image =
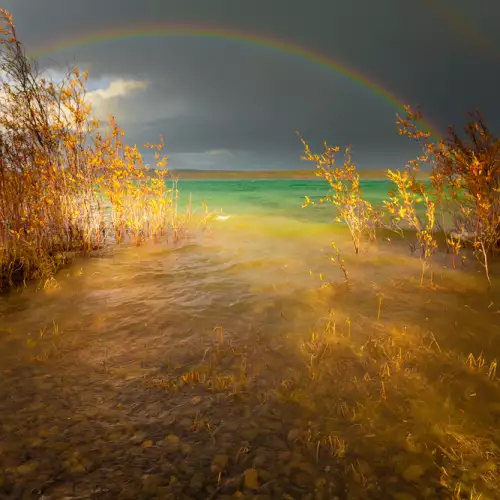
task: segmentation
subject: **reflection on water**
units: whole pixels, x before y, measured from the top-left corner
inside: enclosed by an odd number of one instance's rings
[[[355,257],[347,233],[320,220],[308,221],[293,214],[236,213],[226,220],[215,221],[211,234],[195,235],[176,246],[162,244],[120,249],[104,257],[76,262],[40,291],[33,285],[0,298],[1,371],[0,390],[0,494],[19,499],[24,493],[52,498],[216,498],[349,498],[470,498],[474,491],[483,491],[483,498],[496,498],[500,408],[495,359],[500,359],[500,295],[497,281],[489,292],[483,275],[473,268],[453,270],[449,256],[438,255],[435,267],[435,287],[419,289],[419,259],[409,255],[403,243],[383,240]],[[350,284],[347,289],[340,271],[330,259],[332,238],[336,241],[349,272]]]

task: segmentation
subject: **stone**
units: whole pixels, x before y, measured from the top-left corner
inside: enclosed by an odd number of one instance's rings
[[[425,469],[422,465],[416,464],[415,464],[406,468],[403,473],[403,477],[408,481],[416,481],[425,473]]]
[[[288,444],[283,440],[277,436],[275,435],[271,435],[273,436],[268,437],[267,443],[269,447],[274,449],[277,450],[287,450],[288,448]]]
[[[282,451],[278,452],[277,456],[279,461],[282,462],[289,462],[292,456],[292,452],[288,450],[284,451]]]
[[[243,480],[244,489],[251,490],[257,490],[259,487],[258,475],[258,471],[253,468],[251,468],[244,471],[244,482]]]
[[[167,499],[172,498],[172,495],[171,490],[169,486],[158,486],[155,493],[156,498]]]
[[[181,444],[180,442],[180,438],[173,434],[167,435],[163,442],[165,448],[167,452],[172,453],[178,452],[180,449]]]
[[[156,475],[147,474],[142,476],[142,480],[143,490],[144,491],[150,494],[154,494],[156,493],[158,488],[161,484],[162,480],[161,476],[157,475]]]
[[[245,440],[249,441],[253,441],[259,434],[259,430],[256,428],[251,427],[253,428],[247,428],[240,431],[240,436]]]
[[[311,476],[305,472],[295,472],[292,476],[292,483],[301,488],[306,488],[311,486],[314,482],[312,476]]]
[[[87,473],[87,471],[85,467],[82,463],[73,463],[70,468],[69,471],[75,474],[83,474]]]
[[[142,443],[147,437],[147,436],[146,432],[140,431],[136,433],[131,439],[134,443]]]
[[[217,455],[213,458],[211,466],[211,471],[214,473],[218,473],[224,471],[227,467],[229,461],[229,457],[228,455],[224,455],[220,454],[222,455]]]
[[[185,429],[191,429],[193,426],[193,421],[191,418],[185,417],[186,418],[181,419],[179,423],[180,426]]]
[[[265,423],[265,427],[274,431],[278,431],[282,428],[282,424],[280,421],[274,420],[270,420]]]
[[[265,467],[269,460],[269,457],[266,452],[262,451],[257,451],[257,454],[253,462],[254,467],[259,468]]]
[[[183,443],[182,445],[181,443],[181,451],[184,455],[188,455],[192,453],[192,446],[188,444]]]
[[[195,473],[191,478],[189,485],[191,489],[200,492],[203,488],[205,480],[203,474],[199,473]]]
[[[33,472],[38,468],[39,464],[37,461],[30,461],[21,465],[16,468],[16,472],[21,475],[25,475],[29,474]]]
[[[403,492],[399,492],[392,495],[392,496],[394,499],[395,500],[416,500],[416,497],[408,493]]]
[[[260,480],[265,483],[271,480],[272,476],[267,470],[263,469],[258,469],[258,475]]]
[[[300,461],[302,462],[296,462],[292,464],[292,469],[294,469],[312,476],[316,474],[316,469],[314,465],[308,462]]]
[[[301,433],[300,430],[296,429],[291,429],[288,434],[287,439],[289,442],[293,442],[297,441],[300,437]]]
[[[170,476],[172,474],[176,472],[176,470],[175,466],[171,463],[167,461],[162,461],[160,468],[161,472],[166,476]]]

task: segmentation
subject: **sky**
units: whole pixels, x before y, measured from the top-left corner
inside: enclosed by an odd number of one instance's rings
[[[398,168],[419,152],[415,144],[398,135],[395,123],[397,106],[366,85],[336,69],[318,63],[302,53],[316,54],[361,75],[366,81],[391,93],[398,101],[420,107],[431,124],[442,134],[450,124],[462,125],[468,110],[479,108],[493,130],[500,130],[500,104],[497,96],[500,82],[500,0],[84,0],[0,0],[0,6],[12,12],[19,36],[29,52],[38,53],[39,65],[56,75],[70,64],[89,69],[89,98],[99,119],[114,113],[131,144],[143,144],[163,134],[171,168],[266,170],[304,168],[310,166],[300,160],[301,147],[296,130],[318,151],[325,140],[342,148],[350,144],[354,161],[360,169]],[[238,39],[187,35],[125,37],[75,45],[64,42],[116,31],[146,30],[151,25],[193,25],[227,30],[302,48],[300,53]],[[47,51],[50,46],[60,49]]]

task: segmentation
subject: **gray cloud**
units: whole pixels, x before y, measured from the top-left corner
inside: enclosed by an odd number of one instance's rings
[[[415,153],[415,146],[398,136],[394,125],[396,108],[371,90],[345,75],[297,55],[234,40],[172,36],[164,37],[137,37],[78,46],[42,56],[40,64],[54,68],[73,61],[89,67],[92,89],[104,89],[113,81],[148,81],[148,88],[126,96],[117,96],[106,102],[107,110],[116,113],[131,142],[140,143],[164,134],[172,166],[205,168],[291,168],[300,166],[300,146],[294,134],[297,129],[318,148],[324,138],[341,145],[352,144],[355,162],[362,168],[396,167]],[[500,77],[500,33],[495,23],[500,17],[500,3],[496,0],[425,0],[417,2],[357,0],[341,1],[256,0],[243,3],[230,0],[182,0],[118,0],[75,2],[59,0],[3,0],[3,6],[13,12],[18,31],[28,48],[35,51],[48,44],[98,32],[162,22],[208,24],[291,42],[342,63],[391,91],[403,102],[421,106],[430,121],[444,130],[449,123],[463,120],[467,109],[480,107],[494,129],[500,129],[497,94]],[[213,149],[228,152],[214,155]]]

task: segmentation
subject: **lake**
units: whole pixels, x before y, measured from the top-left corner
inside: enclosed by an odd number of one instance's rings
[[[433,281],[420,288],[420,262],[399,235],[385,233],[356,256],[346,228],[334,222],[331,207],[301,207],[305,195],[316,201],[327,191],[322,180],[216,181],[179,181],[182,208],[191,200],[191,212],[202,213],[201,203],[218,212],[205,231],[193,224],[184,240],[113,249],[98,258],[79,259],[50,281],[0,296],[0,495],[6,498],[67,498],[371,498],[409,500],[417,498],[480,498],[494,498],[500,486],[500,394],[495,362],[500,358],[500,286],[496,277],[489,290],[483,272],[471,256],[453,268],[451,256],[439,251],[433,262]],[[362,181],[365,196],[374,203],[382,201],[390,185],[384,181]],[[346,284],[337,260],[342,259],[350,281]]]

